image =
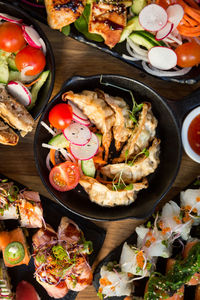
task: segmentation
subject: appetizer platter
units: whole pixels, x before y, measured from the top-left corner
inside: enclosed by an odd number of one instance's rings
[[[78,292],[82,290],[91,284],[93,275],[90,267],[103,244],[105,236],[105,231],[94,224],[66,211],[66,210],[42,196],[36,192],[30,191],[22,185],[0,174],[0,186],[1,206],[0,223],[1,221],[0,241],[3,258],[0,262],[1,274],[4,285],[0,287],[6,289],[7,295],[14,295],[16,290],[16,300],[29,299],[39,299],[31,296],[37,293],[40,298],[44,300],[59,298],[69,300],[75,299]],[[11,296],[7,299],[13,299]]]
[[[38,116],[44,106],[49,100],[53,86],[54,78],[54,63],[53,54],[49,43],[44,34],[40,29],[38,25],[25,14],[14,8],[8,4],[0,3],[0,66],[1,70],[0,74],[0,91],[1,95],[0,104],[0,143],[7,145],[14,146],[18,143],[19,137],[19,133],[23,137],[33,129],[34,121]]]
[[[173,199],[167,203],[149,219],[142,225],[137,226],[135,231],[131,236],[104,258],[96,268],[94,278],[94,283],[100,299],[130,299],[128,300],[137,299],[184,299],[199,299],[200,268],[199,259],[200,236],[199,225],[199,212],[200,181],[198,177],[195,181]]]
[[[96,2],[90,1],[78,3],[73,11],[69,0],[62,4],[51,1],[34,1],[20,0],[14,2],[15,5],[24,8],[41,21],[46,22],[54,29],[60,30],[65,34],[73,38],[102,50],[152,75],[163,79],[182,83],[193,84],[199,81],[199,50],[200,46],[199,37],[199,20],[200,8],[198,3],[194,0],[189,2],[180,0],[174,1],[149,1],[144,0],[124,1],[102,1]],[[47,11],[47,16],[43,14]]]
[[[178,170],[181,157],[181,147],[179,126],[186,111],[199,104],[198,97],[199,91],[189,97],[183,101],[183,111],[179,101],[179,122],[174,116],[170,108],[162,98],[145,85],[132,79],[116,75],[98,75],[87,77],[73,77],[64,84],[61,90],[46,108],[37,126],[34,145],[36,163],[39,173],[44,184],[57,201],[69,209],[83,216],[100,220],[114,220],[132,217],[137,218],[144,218],[151,214],[153,210],[172,184]],[[70,181],[62,176],[62,171],[67,169],[71,171],[73,167],[73,172]],[[68,115],[62,113],[62,106],[67,107]],[[163,115],[168,117],[168,127],[165,121]],[[57,129],[59,120],[63,129]],[[72,203],[71,198],[76,199]],[[173,151],[174,147],[178,151]]]

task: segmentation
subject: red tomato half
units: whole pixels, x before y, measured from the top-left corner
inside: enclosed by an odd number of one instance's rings
[[[15,60],[16,66],[19,71],[21,71],[26,67],[31,66],[34,68],[31,70],[26,71],[25,75],[30,75],[30,76],[39,74],[44,68],[46,64],[46,60],[44,55],[42,51],[40,49],[34,48],[28,45],[27,46],[17,53]]]
[[[8,22],[5,22],[0,25],[0,49],[1,49],[8,52],[16,52],[22,49],[26,44],[26,42],[23,36],[23,33],[21,27],[16,24]]]
[[[181,67],[192,67],[196,65],[200,64],[200,45],[195,42],[188,42],[178,46],[175,50],[175,52],[177,55],[177,65]]]
[[[51,172],[50,170],[49,178],[51,185],[57,190],[63,192],[70,190],[76,187],[79,181],[80,177],[78,166],[74,163],[68,161],[63,163],[62,163],[52,168]]]
[[[72,108],[69,104],[63,103],[61,103],[56,105],[50,110],[49,115],[49,121],[52,126],[58,129],[64,129],[67,127],[68,127],[72,120]]]

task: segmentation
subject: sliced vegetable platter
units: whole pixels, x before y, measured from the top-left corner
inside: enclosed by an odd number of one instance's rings
[[[103,244],[105,237],[105,231],[91,222],[81,218],[71,213],[61,206],[53,202],[49,199],[45,197],[40,195],[42,205],[43,209],[44,219],[46,223],[51,225],[56,231],[63,216],[66,216],[75,222],[80,228],[83,232],[86,239],[92,241],[93,245],[93,251],[89,258],[89,262],[91,266],[95,259]],[[10,277],[13,290],[15,290],[19,282],[25,280],[32,284],[35,288],[42,300],[46,300],[55,299],[48,295],[45,289],[35,280],[34,275],[35,270],[34,261],[32,257],[28,266],[22,265],[10,268],[7,269]],[[6,220],[3,222],[6,230],[12,230],[20,224],[15,220]],[[78,292],[69,291],[66,296],[59,299],[68,300],[72,300],[76,298]],[[29,234],[27,238],[28,243],[30,247],[30,251],[32,254],[31,244],[32,246],[32,235],[38,230],[32,229],[28,229]],[[0,180],[8,179],[8,180],[13,182],[20,189],[27,188],[19,183],[1,174],[0,175]]]
[[[95,287],[98,293],[100,285],[99,281],[101,277],[100,274],[101,268],[111,262],[118,267],[118,265],[124,244],[125,242],[126,244],[136,246],[138,236],[135,230],[131,235],[112,251],[99,263],[94,272],[93,284]],[[134,285],[135,291],[132,299],[144,299],[144,293],[148,276],[139,280],[134,281]],[[167,263],[167,259],[160,256],[157,262],[155,271],[160,273],[165,274],[165,271]],[[195,286],[187,285],[184,292],[184,300],[188,300],[195,299]],[[183,243],[179,243],[178,241],[175,241],[174,244],[172,255],[171,257],[174,258],[178,255],[183,251]],[[200,226],[193,226],[190,232],[191,239],[192,238],[200,239]],[[199,177],[194,180],[191,184],[182,190],[184,191],[188,189],[200,189],[200,182]],[[119,297],[115,296],[103,298],[101,294],[99,299],[122,300],[126,299],[126,296],[121,296]],[[145,221],[145,224],[148,228],[148,224],[153,224],[155,220],[156,214],[155,212],[149,219]],[[180,205],[180,192],[172,200],[178,205]],[[174,296],[173,299],[177,299]],[[115,272],[117,271],[113,269]]]
[[[86,33],[84,28],[83,19],[79,25],[79,30],[86,34],[85,35],[78,31],[74,25],[75,24],[70,24],[70,31],[69,26],[63,27],[62,32],[67,35],[79,41],[92,46],[128,63],[132,65],[141,70],[145,71],[143,63],[140,61],[132,61],[126,58],[126,57],[131,55],[127,52],[126,41],[117,44],[114,48],[110,49],[110,48],[106,46],[102,40],[101,36],[95,35],[98,38],[94,38],[94,33],[92,40],[87,38],[87,36],[91,38],[90,33]],[[17,0],[13,1],[9,0],[13,4],[25,10],[40,21],[47,23],[46,13],[45,8],[40,1]],[[164,80],[178,82],[178,83],[193,84],[197,83],[200,79],[200,66],[195,66],[185,75],[170,77],[162,75],[158,77]],[[169,50],[167,53],[163,53],[162,47],[152,47],[153,50],[151,54],[154,57],[158,57],[157,53],[153,53],[157,51],[162,51],[162,53],[159,52],[159,55],[169,55],[170,59],[174,55],[170,55]],[[162,35],[166,33],[161,32]],[[87,19],[87,16],[83,17]],[[169,61],[167,58],[165,61]],[[157,40],[159,41],[160,36]]]

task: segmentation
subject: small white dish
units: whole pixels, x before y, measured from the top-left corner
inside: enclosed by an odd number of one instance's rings
[[[197,117],[200,113],[200,106],[198,106],[198,107],[194,109],[188,114],[183,123],[181,132],[182,142],[184,149],[188,156],[192,159],[198,163],[200,163],[200,155],[199,155],[195,152],[194,151],[191,147],[188,140],[188,130],[191,123],[195,117]]]

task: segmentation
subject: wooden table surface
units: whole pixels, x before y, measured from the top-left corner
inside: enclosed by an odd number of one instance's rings
[[[52,97],[59,91],[62,84],[65,80],[75,75],[90,75],[106,73],[118,74],[134,78],[148,85],[154,89],[161,95],[169,99],[178,100],[187,95],[200,86],[200,84],[190,86],[166,82],[147,75],[143,72],[127,64],[122,62],[115,58],[98,50],[78,42],[64,35],[57,31],[53,31],[45,25],[40,24],[50,41],[54,52],[56,64],[56,73],[55,84]],[[21,138],[19,143],[16,147],[0,146],[0,173],[12,178],[52,199],[44,187],[37,172],[35,165],[33,149],[34,130],[24,138]],[[118,245],[133,232],[135,227],[139,223],[129,219],[128,220],[113,222],[98,222],[98,225],[106,229],[107,233],[104,244],[98,256],[96,263],[105,257],[112,249]],[[183,154],[181,166],[177,177],[170,192],[162,201],[167,201],[193,180],[196,176],[200,174],[200,169],[198,164],[193,161],[184,153]],[[79,300],[93,300],[98,299],[94,287],[90,286],[80,293],[77,298]]]

